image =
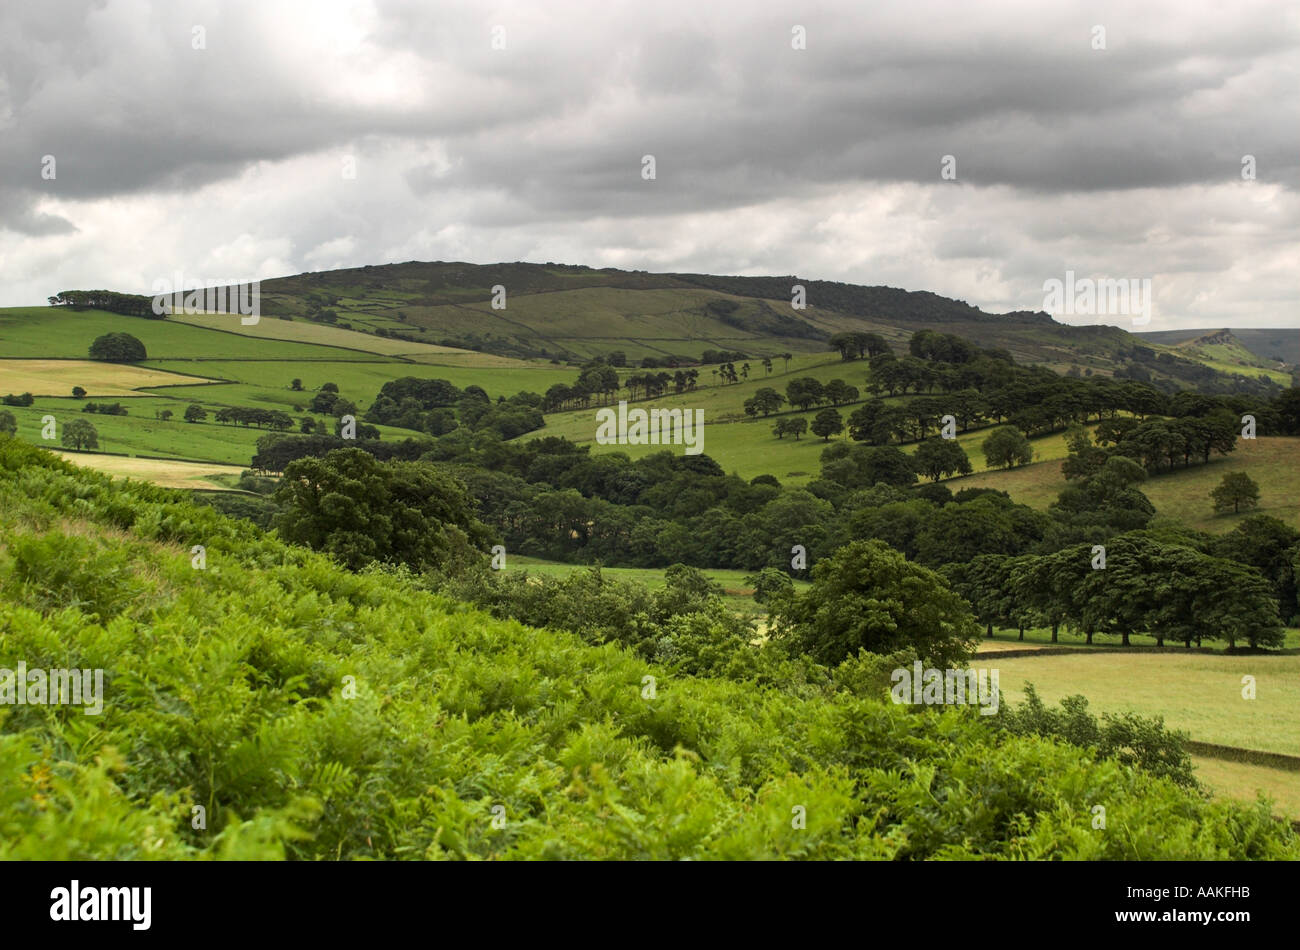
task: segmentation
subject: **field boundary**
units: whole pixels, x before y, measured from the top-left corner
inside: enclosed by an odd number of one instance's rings
[[[997,656],[1009,658],[1075,654],[1130,654],[1142,653],[1164,655],[1254,656],[1291,656],[1300,655],[1300,649],[1290,648],[1275,650],[1252,649],[1246,647],[1218,650],[1207,647],[1188,648],[1180,646],[1173,647],[1169,646],[1161,647],[1141,645],[1128,647],[1094,646],[1065,646],[1061,647],[1049,646],[1034,648],[983,651],[983,657]],[[987,642],[987,638],[982,638],[980,642]],[[1007,642],[996,640],[992,642]]]
[[[238,466],[234,463],[224,462],[212,459],[205,459],[185,458],[172,456],[134,455],[122,452],[97,451],[85,451],[62,446],[45,445],[37,443],[27,443],[38,448],[56,453],[67,452],[83,456],[89,456],[102,455],[123,458],[136,458],[157,461],[171,461],[205,465],[217,465],[225,467],[235,467],[248,468],[245,466]]]
[[[1295,772],[1300,772],[1300,756],[1208,743],[1190,739],[1185,742],[1188,752],[1206,757],[1261,766]]]

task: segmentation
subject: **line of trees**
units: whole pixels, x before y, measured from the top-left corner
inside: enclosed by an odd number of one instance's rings
[[[1128,647],[1131,634],[1149,634],[1162,646],[1168,641],[1200,645],[1207,640],[1226,642],[1231,649],[1243,642],[1254,648],[1282,647],[1285,633],[1277,602],[1266,578],[1246,565],[1200,552],[1193,547],[1135,533],[1113,538],[1104,545],[1075,545],[1044,556],[981,555],[965,563],[950,563],[941,568],[956,590],[967,600],[991,637],[994,626],[1019,628],[1022,639],[1025,627],[1050,626],[1054,643],[1062,625],[1083,634],[1090,645],[1096,635],[1117,637]]]
[[[166,314],[156,314],[153,310],[153,298],[149,296],[122,293],[106,290],[66,290],[48,298],[48,303],[52,306],[66,306],[78,309],[94,309],[131,316],[144,317],[150,319],[163,319]]]
[[[260,428],[264,426],[277,431],[287,430],[294,426],[294,420],[290,414],[283,411],[249,407],[225,407],[216,411],[214,415],[215,421],[222,424],[254,425]],[[187,409],[187,419],[189,414]]]

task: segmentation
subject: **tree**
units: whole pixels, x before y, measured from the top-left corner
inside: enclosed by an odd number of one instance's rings
[[[469,564],[491,543],[491,534],[473,515],[473,505],[462,484],[428,464],[417,462],[381,462],[359,448],[334,449],[322,458],[304,457],[288,464],[272,498],[281,509],[273,523],[284,539],[328,553],[353,570],[376,561],[403,563],[420,570]]]
[[[971,474],[972,467],[964,450],[957,441],[935,437],[922,442],[918,445],[915,455],[916,470],[936,481],[941,478],[956,474]]]
[[[159,414],[159,418],[163,421],[168,421],[172,418],[174,414],[173,410],[169,409],[163,409]]]
[[[1218,512],[1226,511],[1230,506],[1235,514],[1244,506],[1250,508],[1257,506],[1259,498],[1259,485],[1244,472],[1233,472],[1224,475],[1220,485],[1209,492],[1214,502],[1214,509]]]
[[[1009,469],[1014,466],[1027,464],[1032,461],[1033,451],[1028,439],[1017,429],[1011,426],[1003,426],[993,430],[983,443],[983,450],[986,461],[990,466],[996,466]]]
[[[291,390],[296,391],[302,391],[303,387],[302,380],[299,378],[294,378],[291,382],[290,386]]]
[[[98,448],[97,431],[92,423],[84,419],[75,419],[64,425],[61,441],[64,446],[79,451],[85,449],[91,449]]]
[[[760,413],[765,417],[780,409],[787,400],[774,389],[767,387],[762,387],[751,398],[745,401],[744,408],[747,414],[752,415]]]
[[[762,569],[758,574],[744,577],[744,582],[754,588],[753,595],[754,601],[761,605],[768,604],[788,596],[794,591],[793,582],[788,574],[776,568],[767,567]]]
[[[190,423],[203,422],[207,416],[207,412],[203,407],[196,403],[189,405],[186,409],[183,416],[184,420]]]
[[[94,360],[125,363],[142,361],[148,358],[144,344],[139,339],[129,334],[116,332],[102,335],[93,341],[89,349],[89,357]]]
[[[820,381],[812,377],[802,377],[789,382],[787,386],[787,397],[790,404],[804,410],[824,399],[824,387]]]
[[[0,432],[12,436],[16,434],[17,428],[16,418],[10,411],[0,411]]]
[[[1295,615],[1300,604],[1300,593],[1297,589],[1298,576],[1294,565],[1295,558],[1300,556],[1300,533],[1279,519],[1261,514],[1253,514],[1243,519],[1231,531],[1217,539],[1211,552],[1216,556],[1254,567],[1272,584],[1282,617],[1289,618]]]
[[[910,648],[928,665],[943,668],[957,667],[971,655],[979,630],[965,602],[935,572],[907,561],[903,555],[879,540],[851,542],[814,566],[809,590],[776,601],[772,614],[775,636],[819,663],[834,666],[862,650],[883,655]]]
[[[340,401],[337,393],[332,391],[322,390],[314,396],[308,408],[310,412],[325,415],[337,414],[334,411],[336,403]]]
[[[73,398],[79,399],[83,398],[87,395],[87,391],[82,386],[74,386],[72,389],[72,394]]]
[[[830,401],[832,405],[837,406],[856,401],[860,395],[857,388],[849,385],[840,379],[833,379],[825,385],[823,396]]]
[[[813,433],[822,436],[825,441],[829,441],[830,437],[844,431],[844,422],[839,412],[833,408],[827,408],[818,413],[814,418],[811,427]]]

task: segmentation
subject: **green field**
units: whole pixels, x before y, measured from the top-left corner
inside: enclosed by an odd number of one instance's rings
[[[125,416],[109,416],[81,413],[79,401],[71,399],[38,399],[33,407],[8,407],[18,422],[18,436],[28,442],[58,447],[63,425],[75,418],[90,420],[98,434],[98,448],[101,452],[157,456],[215,462],[223,464],[247,466],[256,450],[255,443],[268,430],[234,425],[219,425],[209,420],[205,423],[187,423],[179,420],[186,403],[172,399],[138,397],[121,400],[130,414]],[[41,440],[42,416],[53,415],[58,426],[54,443]],[[173,419],[165,422],[154,418],[154,411],[169,408],[177,413]]]
[[[0,393],[31,393],[35,395],[60,397],[70,395],[74,386],[82,386],[88,398],[137,395],[137,391],[149,387],[208,384],[211,380],[193,375],[181,375],[145,367],[88,360],[58,360],[3,358],[0,362]]]
[[[254,325],[243,325],[239,319],[228,314],[212,313],[168,315],[168,322],[210,329],[216,329],[264,340],[279,340],[315,344],[355,350],[366,353],[394,356],[409,355],[425,355],[442,356],[474,352],[424,343],[414,343],[308,321],[264,318]]]
[[[799,485],[819,476],[821,453],[831,443],[807,432],[797,440],[791,435],[779,439],[771,432],[778,418],[801,417],[810,423],[820,409],[784,412],[755,420],[744,416],[741,404],[763,385],[782,391],[791,379],[809,375],[825,381],[838,377],[860,388],[866,365],[860,362],[843,363],[806,356],[792,359],[789,374],[782,372],[777,360],[772,377],[724,386],[708,386],[677,396],[672,395],[632,403],[629,407],[649,409],[695,408],[704,409],[703,453],[714,459],[726,471],[750,479],[761,474],[770,474],[787,484]],[[548,415],[546,428],[519,438],[525,440],[551,435],[562,436],[576,443],[589,445],[594,453],[621,452],[636,459],[665,449],[661,445],[600,445],[595,442],[597,405],[586,409]],[[982,444],[994,427],[990,426],[957,435],[976,472],[986,469]],[[1064,459],[1068,452],[1060,433],[1031,439],[1036,460]],[[866,399],[837,408],[844,420]],[[954,491],[966,485],[962,479],[949,479]],[[916,451],[917,442],[901,446],[908,453]],[[829,441],[847,440],[847,431]],[[903,401],[913,397],[895,397],[885,401]],[[683,450],[678,446],[666,446],[677,453]],[[1001,471],[989,477],[1002,478]]]
[[[91,342],[98,336],[112,332],[126,332],[142,341],[150,358],[254,360],[272,359],[305,361],[355,358],[360,354],[341,348],[253,337],[239,333],[184,325],[170,320],[156,320],[118,315],[93,310],[73,311],[60,308],[0,308],[0,355],[8,357],[86,359]],[[192,366],[187,372],[198,371]]]
[[[753,588],[744,581],[748,571],[710,568],[703,572],[723,588],[725,601],[739,612],[751,615],[764,614],[762,606],[755,603],[752,598]],[[515,555],[507,555],[505,570],[519,570],[546,576],[565,576],[573,571],[586,570],[586,566]],[[631,581],[642,584],[652,589],[661,589],[665,584],[663,568],[637,568],[601,567],[601,573],[615,579]],[[796,588],[805,589],[809,584],[805,581],[794,581]]]
[[[1015,649],[1052,646],[1104,650],[1120,647],[1120,639],[1099,634],[1094,636],[1094,643],[1089,647],[1084,636],[1063,628],[1058,630],[1058,643],[1052,644],[1050,628],[1027,628],[1024,632],[1024,640],[1019,639],[1019,630],[995,628],[993,638],[980,636],[980,649]],[[1287,650],[1300,649],[1300,629],[1288,628],[1285,632],[1285,640],[1282,648]],[[1129,637],[1133,646],[1156,647],[1157,643],[1154,637],[1135,632]],[[1167,642],[1164,648],[1174,652],[1182,648],[1181,644]]]
[[[1300,820],[1300,773],[1265,766],[1198,755],[1191,755],[1197,778],[1211,789],[1216,796],[1250,802],[1261,792],[1273,801],[1273,810],[1294,820]]]
[[[982,651],[972,665],[999,670],[999,683],[1006,701],[1020,703],[1025,683],[1032,682],[1045,703],[1054,704],[1067,695],[1086,695],[1092,712],[1131,712],[1150,717],[1161,716],[1169,727],[1186,732],[1193,740],[1251,750],[1300,756],[1300,655],[1224,655],[1192,653],[1171,649],[1169,653],[1081,653],[1008,657]],[[1218,795],[1250,801],[1260,790],[1275,800],[1280,810],[1300,820],[1300,772],[1197,755],[1193,759],[1198,777]],[[1255,676],[1256,698],[1248,701],[1242,697],[1242,676]],[[1298,631],[1290,630],[1287,643],[1294,646]]]
[[[1235,451],[1226,456],[1214,456],[1210,462],[1150,478],[1140,486],[1161,514],[1171,516],[1197,529],[1217,533],[1227,532],[1251,513],[1268,514],[1300,529],[1300,437],[1260,437],[1253,440],[1239,440]],[[1007,491],[1013,500],[1043,510],[1055,499],[1066,482],[1056,461],[1046,461],[1004,472],[987,472],[950,480],[946,483],[955,491],[963,487],[991,487]],[[1216,514],[1209,493],[1221,481],[1224,474],[1233,471],[1247,471],[1260,487],[1260,505],[1251,512]],[[1046,457],[1064,458],[1064,440],[1059,435],[1049,438],[1060,446],[1060,455]]]
[[[1025,682],[1032,682],[1042,698],[1051,704],[1077,692],[1087,696],[1094,711],[1132,712],[1147,716],[1161,715],[1171,727],[1186,731],[1194,740],[1261,751],[1300,756],[1300,655],[1219,655],[1169,651],[1171,653],[1079,653],[1017,657],[992,656],[979,660],[983,664],[995,664],[1000,673],[1000,685],[1009,701],[1020,702]],[[1247,700],[1241,696],[1243,675],[1256,677],[1257,699]]]

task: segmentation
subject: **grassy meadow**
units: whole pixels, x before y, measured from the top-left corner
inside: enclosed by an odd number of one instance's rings
[[[1239,440],[1236,450],[1226,456],[1214,455],[1210,462],[1150,478],[1140,486],[1160,514],[1172,516],[1196,529],[1216,533],[1225,533],[1251,514],[1268,514],[1300,529],[1300,437],[1260,437],[1253,440]],[[1060,449],[1043,446],[1048,460],[1008,471],[981,472],[947,481],[954,491],[964,487],[991,487],[1007,491],[1014,501],[1045,510],[1066,483],[1057,460],[1065,457],[1064,439],[1059,434],[1038,441],[1055,441]],[[1236,514],[1214,512],[1210,491],[1220,483],[1224,474],[1236,471],[1247,471],[1260,487],[1259,506]]]
[[[152,387],[209,385],[212,381],[203,377],[126,364],[113,364],[90,360],[0,359],[0,393],[18,393],[29,392],[37,396],[68,396],[76,385],[86,390],[87,398],[126,397],[138,395],[138,391]]]

